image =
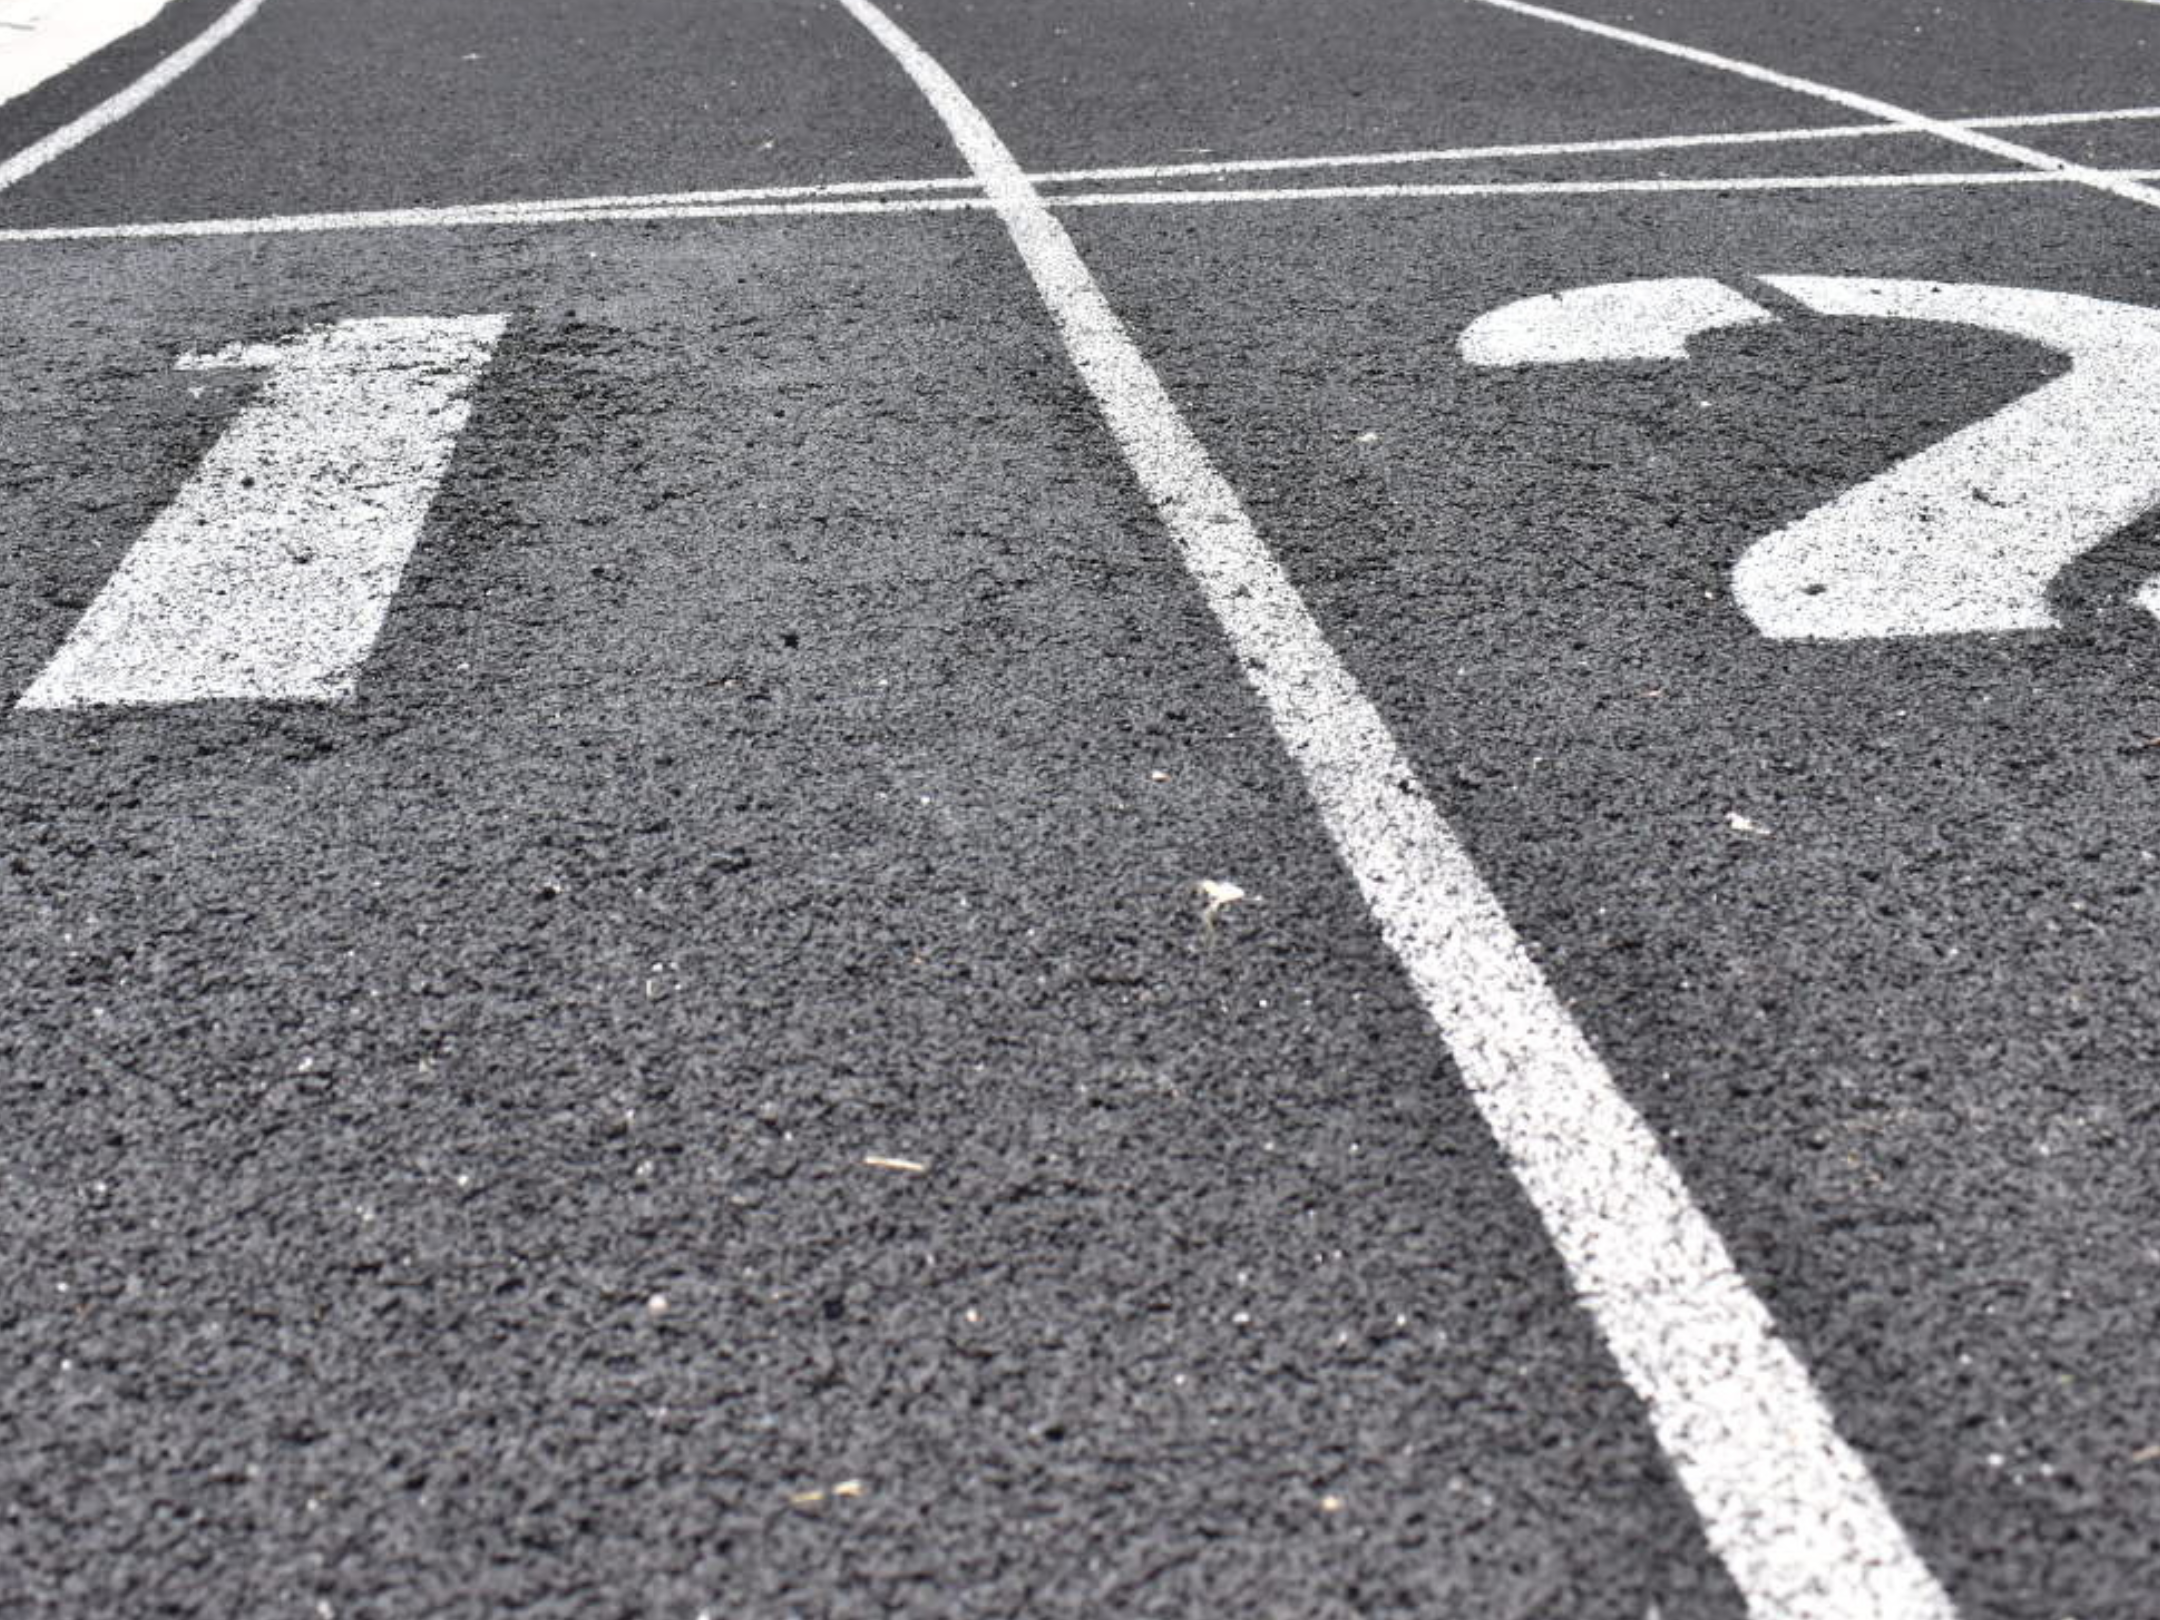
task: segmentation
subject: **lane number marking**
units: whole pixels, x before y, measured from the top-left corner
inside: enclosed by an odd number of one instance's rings
[[[2068,372],[1748,546],[1733,569],[1734,598],[1759,631],[1771,638],[1830,640],[2045,630],[2060,625],[2046,593],[2062,569],[2160,505],[2160,310],[2075,294],[1994,286],[1838,277],[1768,276],[1764,283],[1822,315],[1958,323],[2032,340],[2071,358]],[[1480,366],[1683,359],[1689,339],[1712,330],[1779,319],[1757,303],[1713,280],[1678,278],[1594,286],[1518,301],[1474,321],[1459,341],[1464,359]],[[2160,617],[2160,579],[2139,590],[2138,604]]]
[[[353,319],[276,342],[181,358],[181,369],[260,368],[269,373],[260,396],[239,414],[174,501],[130,550],[19,705],[33,710],[229,699],[326,701],[348,698],[378,634],[470,409],[468,394],[506,326],[506,316]]]

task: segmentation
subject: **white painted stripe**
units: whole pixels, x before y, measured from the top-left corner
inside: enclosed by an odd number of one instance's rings
[[[978,190],[974,177],[954,176],[494,202],[468,205],[106,225],[0,229],[0,243],[272,234],[577,221],[579,215],[621,220],[756,217],[781,213],[941,212],[986,205],[978,199],[904,207],[760,208],[751,204],[832,202]],[[1792,144],[1811,140],[1904,137],[1922,132],[1893,125],[1869,124],[1525,145],[1473,147],[1045,171],[1030,176],[1039,185],[1373,167],[1559,155],[1592,155],[1706,147]],[[1395,197],[1564,194],[1624,190],[1768,189],[2000,183],[2029,176],[1982,172],[1971,174],[1776,176],[1341,188],[1334,190],[1250,189],[1219,194],[1226,201],[1275,201],[1300,197]],[[2160,119],[2160,106],[1966,119],[1967,127],[2031,127]],[[1049,198],[1053,206],[1101,206],[1148,201],[1145,195],[1105,192]],[[1163,193],[1174,202],[1215,200],[1207,193]],[[2153,178],[2156,170],[2110,170],[2129,178]],[[2068,179],[2033,171],[2030,179]]]
[[[0,0],[0,105],[18,97],[79,62],[120,37],[145,25],[167,6],[170,0]]]
[[[1214,203],[1269,203],[1298,200],[1317,201],[1452,199],[1839,190],[1915,189],[2073,183],[2068,176],[2016,170],[1884,175],[1690,177],[1659,179],[1569,182],[1415,183],[1249,189],[1159,190],[1107,193],[1072,193],[1044,197],[1051,208],[1119,206],[1199,206]]]
[[[201,33],[121,91],[0,163],[0,191],[6,190],[139,108],[208,55],[255,15],[263,0],[240,0]]]
[[[1039,186],[1351,168],[1367,168],[1584,155],[1626,154],[1735,146],[1804,144],[1811,141],[1904,138],[1926,132],[1893,125],[1874,123],[1554,142],[1416,149],[1280,158],[1235,159],[1038,171],[1029,176]],[[969,176],[932,179],[832,183],[828,185],[659,194],[633,198],[592,198],[514,205],[541,208],[646,204],[721,204],[850,194],[973,189],[977,183]],[[2048,127],[2160,119],[2160,106],[2046,114],[1992,116],[1958,121],[1968,128]]]
[[[1378,713],[1356,684],[1016,159],[957,83],[870,0],[840,1],[894,56],[932,104],[1008,230],[1083,379],[1260,696],[1387,940],[1403,963],[1624,1373],[1646,1403],[1651,1420],[1756,1620],[1938,1620],[1954,1612],[1895,1522],[1859,1458],[1841,1441],[1814,1387],[1662,1151],[1545,980]]]
[[[850,199],[793,203],[730,205],[645,204],[632,199],[583,207],[504,204],[83,226],[31,227],[0,230],[0,245],[15,243],[202,238],[373,230],[683,220],[713,220],[956,212],[989,207],[982,197]]]
[[[1901,138],[1932,132],[1879,123],[1794,127],[1763,130],[1504,145],[1399,150],[1375,153],[1208,161],[1039,172],[1030,177],[1039,184],[1160,179],[1337,168],[1361,168],[1579,155],[1625,154],[1739,146],[1804,144],[1819,141]],[[2016,128],[2160,119],[2160,108],[2141,107],[2048,115],[2014,115],[1957,121],[1967,128]]]
[[[181,221],[0,229],[0,244],[203,237],[535,223],[576,223],[584,215],[596,220],[718,219],[800,213],[945,212],[988,205],[980,198],[883,206],[878,199],[980,189],[970,175],[493,202],[482,204]],[[1560,155],[1589,155],[1706,147],[1792,144],[1811,140],[1904,137],[1924,132],[1893,125],[1867,124],[1568,142],[1060,170],[1030,175],[1042,185],[1390,166]],[[2037,171],[1979,172],[1945,174],[1700,177],[1629,180],[1411,184],[1159,193],[1163,203],[1268,202],[1280,200],[1594,194],[1610,191],[1820,189],[1977,184],[2071,178]],[[2034,127],[2160,119],[2160,106],[2004,116],[1965,120],[1966,127]],[[1052,196],[1051,206],[1146,205],[1154,193],[1100,192]],[[2154,179],[2160,170],[2112,170],[2121,178]]]
[[[645,204],[635,199],[542,207],[496,204],[459,207],[97,225],[0,229],[0,245],[231,237],[399,229],[581,225],[614,222],[731,220],[829,216],[848,217],[977,211],[992,207],[987,197],[853,199],[760,205]],[[1049,208],[1168,207],[1325,201],[1382,201],[1636,194],[1919,189],[2072,184],[2070,176],[2027,170],[1888,174],[1696,177],[1613,181],[1414,183],[1193,190],[1160,189],[1046,194],[1042,199]],[[2109,170],[2129,178],[2160,179],[2160,170]]]
[[[2147,206],[2160,206],[2160,190],[2106,171],[2094,169],[1954,121],[1941,119],[1880,99],[1763,66],[1523,0],[1475,0],[1481,4],[1542,20],[1824,101],[2020,165],[2057,174],[2098,191]]]
[[[2160,118],[2160,107],[2149,106],[2106,110],[2025,115],[1996,115],[1952,121],[1971,129],[2009,129],[2058,127],[2115,122],[2144,121]]]
[[[242,411],[174,501],[133,546],[21,703],[31,709],[243,699],[320,701],[347,697],[377,636],[470,408],[466,393],[505,327],[505,316],[353,320],[285,342],[182,360],[187,368],[269,367],[262,397]]]

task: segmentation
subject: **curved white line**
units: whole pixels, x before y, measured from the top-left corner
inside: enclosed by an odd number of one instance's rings
[[[0,163],[0,192],[8,189],[133,112],[207,56],[256,14],[263,0],[239,0],[204,31],[118,93]]]
[[[870,0],[839,1],[897,60],[934,109],[1007,230],[1080,375],[1298,767],[1335,845],[1443,1039],[1621,1371],[1645,1403],[1649,1419],[1755,1620],[1951,1620],[1953,1606],[1916,1554],[1857,1454],[1843,1441],[1811,1380],[1657,1141],[1563,1005],[1404,754],[1118,317],[1046,200],[963,88]]]

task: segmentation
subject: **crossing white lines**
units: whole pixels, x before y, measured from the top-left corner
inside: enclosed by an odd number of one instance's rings
[[[683,203],[656,196],[571,199],[549,204],[493,203],[468,206],[92,225],[0,229],[0,246],[79,242],[177,240],[376,231],[680,221],[722,221],[808,217],[855,218],[987,211],[993,204],[980,195],[926,197],[818,196],[800,201],[727,202],[728,193],[711,193],[712,202]],[[1171,189],[1046,193],[1041,200],[1051,209],[1146,208],[1359,201],[1496,200],[1515,198],[1971,189],[2074,184],[2073,177],[2034,169],[1801,175],[1739,175],[1610,180],[1435,183],[1415,182],[1249,188]],[[2160,169],[2103,171],[2128,178],[2160,181]]]
[[[1755,1620],[1945,1620],[1954,1610],[1899,1528],[1861,1461],[1839,1436],[1818,1394],[1655,1139],[1559,1001],[1380,716],[1350,673],[1108,302],[1042,194],[958,83],[870,0],[840,1],[893,55],[933,106],[1012,239],[1080,374],[1301,771],[1336,846],[1443,1037],[1626,1378],[1631,1382]]]
[[[1043,198],[1053,208],[1151,207],[1331,201],[1465,200],[1577,196],[1977,188],[2012,185],[2081,183],[2076,173],[2027,167],[2002,170],[1777,174],[1467,182],[1421,181],[1172,189],[1144,182],[1692,150],[1903,138],[1930,132],[1888,123],[1475,146],[1049,170],[1028,175],[1038,187],[1062,188],[1119,181],[1142,183],[1134,189],[1051,190]],[[463,205],[123,223],[0,228],[0,244],[154,240],[597,223],[933,214],[985,209],[990,205],[971,175],[487,202]],[[2160,121],[2160,105],[2047,113],[1996,115],[1960,121],[1968,129],[2043,128]],[[2160,169],[2098,170],[2130,182],[2160,179]]]
[[[2053,173],[2109,195],[2148,206],[2160,206],[2160,192],[2144,182],[2089,167],[1954,121],[1939,118],[1869,95],[1524,0],[1474,0],[1479,3],[1551,23],[1840,106],[2022,166]]]
[[[0,163],[0,192],[9,188],[138,109],[203,59],[239,29],[258,11],[263,0],[239,0],[202,32],[122,90]]]
[[[468,412],[467,392],[505,326],[504,316],[352,320],[281,343],[240,348],[180,362],[187,368],[258,367],[270,371],[262,397],[241,413],[173,503],[135,544],[20,703],[29,710],[225,699],[321,701],[350,695],[359,668],[376,640]]]

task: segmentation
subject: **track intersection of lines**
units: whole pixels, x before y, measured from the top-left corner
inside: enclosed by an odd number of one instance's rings
[[[1651,1620],[2152,1620],[2160,1555],[2160,1110],[2149,1100],[2160,844],[2160,8],[2134,0],[1769,5],[1698,0],[633,0],[0,0],[0,988],[0,1281],[0,1613],[46,1616],[1462,1615]]]

